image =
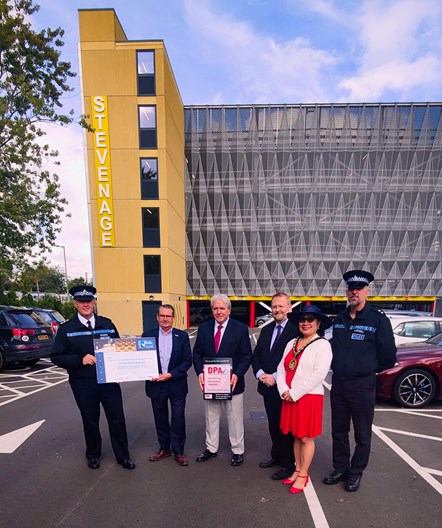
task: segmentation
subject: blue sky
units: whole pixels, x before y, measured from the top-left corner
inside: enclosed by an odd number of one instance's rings
[[[40,0],[41,10],[33,19],[36,28],[61,26],[66,32],[62,59],[71,61],[74,72],[78,72],[78,9],[114,8],[129,40],[158,39],[164,40],[184,104],[354,102],[441,101],[442,71],[442,4],[439,0],[145,0],[90,0],[80,1]],[[91,275],[88,216],[86,200],[82,131],[77,127],[72,126],[67,129],[48,130],[48,140],[60,151],[62,164],[57,170],[62,182],[62,192],[69,199],[71,218],[66,219],[58,243],[66,246],[69,276]],[[65,98],[66,106],[82,111],[78,76],[73,83],[74,91]],[[50,260],[63,268],[62,250],[55,248]]]

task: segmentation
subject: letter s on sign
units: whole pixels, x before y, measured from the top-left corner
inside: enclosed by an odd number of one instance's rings
[[[105,108],[104,104],[104,100],[102,96],[96,96],[94,99],[94,111],[99,112],[103,112]]]

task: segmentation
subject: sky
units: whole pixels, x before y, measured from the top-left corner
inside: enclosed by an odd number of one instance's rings
[[[114,8],[129,40],[164,40],[169,57],[184,104],[280,104],[352,102],[442,102],[442,2],[437,0],[101,0],[36,0],[42,8],[31,18],[35,29],[62,27],[65,31],[62,59],[71,62],[73,71],[79,73],[78,54],[78,9]],[[47,141],[60,152],[61,167],[55,170],[60,177],[62,194],[69,200],[68,212],[72,216],[63,220],[63,230],[56,243],[65,247],[69,278],[92,275],[83,131],[77,124],[65,128],[53,127],[48,130]],[[71,83],[74,90],[63,98],[64,107],[81,113],[80,76]],[[54,248],[49,260],[64,271],[63,248]]]

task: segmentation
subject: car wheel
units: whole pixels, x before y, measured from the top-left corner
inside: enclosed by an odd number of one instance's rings
[[[256,324],[257,324],[258,327],[261,327],[265,322],[265,320],[261,319],[259,319]]]
[[[427,405],[434,398],[436,391],[436,383],[432,374],[424,370],[415,368],[404,372],[398,377],[395,383],[393,391],[393,398],[401,406],[409,408],[418,408]]]
[[[19,364],[23,366],[27,366],[31,367],[37,364],[40,359],[41,358],[37,358],[35,359],[18,361]]]
[[[4,353],[2,349],[0,347],[0,371],[4,370],[6,366],[6,362],[4,357]]]

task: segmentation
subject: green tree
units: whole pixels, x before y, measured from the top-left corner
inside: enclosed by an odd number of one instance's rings
[[[26,264],[21,271],[16,282],[17,287],[23,292],[54,293],[64,293],[66,290],[66,286],[64,273],[57,267],[48,265],[46,261],[43,259],[38,262],[33,264]]]
[[[68,281],[70,282],[68,284],[69,289],[75,286],[85,284],[92,285],[93,283],[92,279],[87,280],[83,277],[78,277]]]
[[[60,28],[34,31],[28,21],[30,16],[40,9],[32,0],[0,0],[0,269],[7,267],[12,262],[16,264],[36,248],[42,252],[52,246],[61,228],[61,216],[67,203],[61,195],[58,176],[47,168],[57,163],[58,153],[50,148],[42,139],[45,134],[41,127],[45,123],[66,125],[74,121],[73,112],[63,113],[61,99],[64,93],[71,91],[68,81],[74,75],[69,62],[62,61],[60,57],[64,31]],[[88,128],[82,117],[79,123]]]

